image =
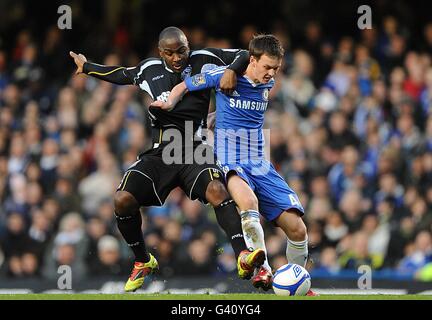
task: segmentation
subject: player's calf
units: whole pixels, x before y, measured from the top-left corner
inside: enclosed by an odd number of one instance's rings
[[[119,230],[126,242],[133,252],[135,256],[135,261],[144,263],[149,261],[150,257],[146,249],[141,227],[142,225],[142,217],[139,211],[139,206],[133,195],[125,191],[117,191],[114,197],[115,214]]]
[[[230,242],[235,254],[237,259],[243,251],[247,251],[247,247],[244,239],[240,217],[237,211],[236,205],[233,200],[228,198],[220,204],[214,207],[215,212],[217,221],[220,226],[226,234]]]

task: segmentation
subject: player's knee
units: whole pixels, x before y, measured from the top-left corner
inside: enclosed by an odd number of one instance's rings
[[[138,203],[133,195],[128,192],[124,191],[118,191],[115,193],[114,200],[114,205],[116,214],[120,216],[125,216],[132,215],[139,207]]]
[[[216,206],[226,200],[229,196],[228,192],[225,186],[221,181],[217,180],[212,180],[208,185],[206,191],[206,196],[207,200],[211,205]]]
[[[241,200],[241,204],[239,204],[240,207],[242,211],[247,210],[258,210],[258,200],[256,196],[254,195],[250,195],[246,197],[245,197]]]

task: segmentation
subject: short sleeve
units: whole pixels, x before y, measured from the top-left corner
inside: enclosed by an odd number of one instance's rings
[[[223,69],[215,69],[208,72],[197,74],[186,79],[185,81],[188,91],[196,91],[211,88],[216,88],[219,86],[219,82],[224,72],[225,68]]]

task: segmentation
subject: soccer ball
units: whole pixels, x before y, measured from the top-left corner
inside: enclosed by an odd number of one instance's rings
[[[310,275],[306,269],[299,265],[289,263],[282,266],[278,269],[274,275],[273,280],[273,289],[276,295],[284,295],[291,296],[295,295],[300,296],[304,296],[309,290],[311,286],[311,279]]]

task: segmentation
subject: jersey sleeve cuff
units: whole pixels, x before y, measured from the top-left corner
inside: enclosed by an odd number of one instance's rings
[[[89,70],[89,64],[88,62],[84,62],[83,67],[83,73],[88,74]]]

